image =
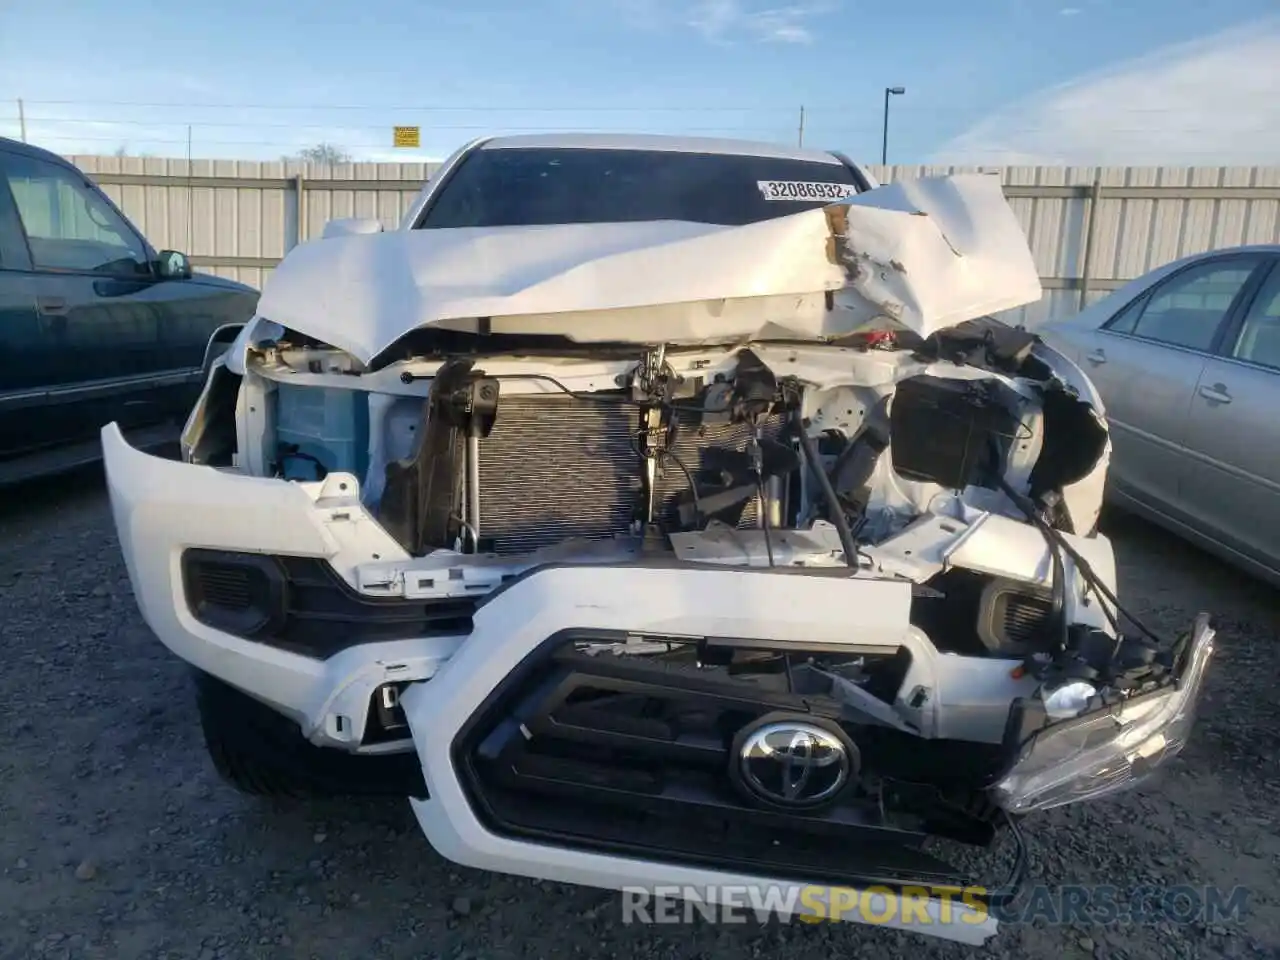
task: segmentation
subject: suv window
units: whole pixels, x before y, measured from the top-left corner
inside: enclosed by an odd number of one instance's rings
[[[25,237],[9,192],[0,180],[0,269],[25,270],[30,268],[30,261]],[[0,151],[0,166],[4,163],[7,155]]]
[[[1156,287],[1138,309],[1125,309],[1106,328],[1159,342],[1200,351],[1208,351],[1221,324],[1235,299],[1258,265],[1257,259],[1234,259],[1198,265],[1185,270]]]
[[[852,172],[842,164],[777,158],[639,150],[533,149],[482,149],[468,156],[448,180],[416,228],[447,228],[675,220],[724,225],[741,225],[811,209],[856,192]]]
[[[1280,369],[1280,268],[1273,269],[1270,277],[1253,303],[1245,318],[1232,352],[1234,358],[1274,368]]]
[[[149,272],[149,258],[145,244],[124,218],[74,170],[55,163],[24,156],[10,155],[5,158],[3,172],[25,231],[33,265],[38,270],[89,272],[134,276]]]

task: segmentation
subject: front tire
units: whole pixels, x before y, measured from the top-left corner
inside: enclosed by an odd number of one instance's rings
[[[425,781],[415,751],[374,756],[353,754],[314,745],[305,739],[295,723],[251,697],[208,674],[195,671],[196,701],[206,748],[219,777],[246,795],[276,799],[321,799],[358,796],[426,797]]]

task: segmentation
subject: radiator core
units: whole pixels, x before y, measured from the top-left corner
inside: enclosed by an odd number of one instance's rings
[[[559,397],[505,397],[500,400],[495,424],[489,436],[480,442],[480,537],[494,540],[496,552],[506,554],[528,552],[572,538],[604,539],[627,534],[642,497],[644,464],[634,447],[640,431],[640,410],[633,405]],[[678,432],[671,450],[696,478],[704,467],[708,446],[743,451],[752,431],[748,424],[699,424],[696,411],[677,410]],[[674,525],[677,497],[690,486],[684,472],[668,460],[657,485],[658,515]],[[758,503],[753,497],[744,509],[738,526],[753,527],[757,525]],[[783,422],[780,417],[764,422],[765,434],[775,435]]]

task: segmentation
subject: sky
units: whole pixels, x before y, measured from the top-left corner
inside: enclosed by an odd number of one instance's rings
[[[189,129],[193,157],[274,160],[320,142],[336,144],[361,161],[436,161],[476,135],[560,129],[678,133],[798,143],[804,107],[804,145],[840,150],[865,163],[880,162],[885,87],[905,87],[889,107],[889,163],[1025,164],[1280,164],[1280,6],[1273,0],[934,0],[899,3],[833,0],[364,0],[339,3],[226,0],[174,4],[128,0],[0,0],[0,136],[19,136],[18,101],[22,99],[28,140],[64,154],[186,155]],[[392,127],[417,124],[423,138],[419,150],[393,148]]]

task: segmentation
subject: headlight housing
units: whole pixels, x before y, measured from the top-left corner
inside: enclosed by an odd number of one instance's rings
[[[1194,721],[1195,708],[1214,646],[1215,632],[1204,614],[1197,619],[1177,680],[1169,687],[1044,727],[1028,739],[1011,768],[990,790],[995,803],[1009,812],[1021,815],[1077,801],[1095,799],[1133,786],[1182,751]]]

